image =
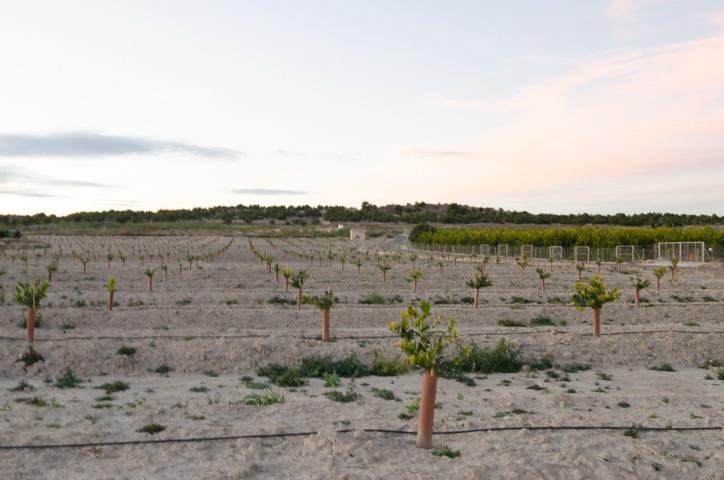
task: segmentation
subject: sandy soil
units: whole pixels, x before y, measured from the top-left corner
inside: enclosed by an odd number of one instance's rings
[[[320,342],[320,313],[310,306],[269,305],[272,296],[295,299],[256,261],[246,239],[239,237],[212,262],[201,261],[190,269],[184,259],[187,251],[201,254],[224,247],[230,239],[210,237],[134,238],[53,237],[33,239],[53,246],[42,257],[28,253],[28,272],[12,247],[0,259],[6,300],[0,308],[0,437],[2,446],[13,445],[210,437],[265,433],[320,432],[311,436],[142,445],[0,451],[0,478],[673,478],[724,478],[724,435],[723,431],[639,432],[635,439],[617,430],[532,430],[525,427],[573,425],[597,426],[708,427],[724,425],[724,381],[717,380],[718,368],[698,368],[708,360],[724,361],[724,268],[720,265],[681,270],[675,282],[667,275],[658,294],[653,287],[642,292],[646,301],[639,310],[632,305],[631,276],[639,274],[655,282],[649,266],[604,265],[602,272],[608,283],[622,289],[622,298],[604,308],[601,338],[591,337],[590,314],[555,302],[567,299],[577,274],[572,264],[554,264],[546,293],[540,292],[534,265],[522,273],[511,260],[487,265],[494,285],[480,292],[484,303],[476,312],[469,304],[451,304],[471,294],[464,283],[474,269],[473,262],[447,260],[442,272],[422,254],[416,264],[425,272],[415,294],[405,278],[412,268],[406,254],[384,282],[372,259],[360,271],[354,265],[304,259],[292,254],[350,250],[353,246],[344,240],[252,239],[257,249],[272,254],[280,264],[310,272],[304,293],[317,294],[331,288],[342,302],[332,309],[332,343]],[[285,402],[268,406],[244,405],[245,396],[270,390],[252,390],[239,377],[250,376],[259,383],[255,370],[270,363],[293,364],[310,355],[355,356],[364,361],[397,356],[394,338],[386,328],[408,302],[424,298],[438,299],[433,311],[457,320],[462,342],[492,347],[502,337],[519,347],[527,357],[550,358],[554,364],[589,363],[591,370],[566,374],[560,369],[474,376],[475,386],[441,378],[435,422],[436,432],[508,426],[514,430],[435,436],[435,445],[461,451],[454,460],[414,448],[414,435],[364,432],[376,428],[415,431],[417,420],[398,417],[419,392],[419,372],[393,377],[366,376],[328,389],[319,378],[295,389],[270,386]],[[43,325],[36,332],[36,348],[47,360],[26,369],[15,360],[25,347],[21,308],[10,303],[15,281],[47,276],[45,268],[59,247],[63,249],[49,294],[41,309]],[[170,253],[168,283],[159,269],[154,276],[154,292],[146,292],[145,268],[158,268],[158,253]],[[79,388],[59,389],[52,383],[68,366],[84,381]],[[118,277],[117,308],[107,313],[104,282],[110,274]],[[359,300],[372,292],[401,297],[402,302],[391,305],[360,305]],[[337,403],[324,396],[324,391],[352,389],[361,396],[353,403]],[[130,387],[104,400],[99,385],[118,379]],[[129,254],[125,267],[116,257],[108,270],[105,255],[109,247]],[[85,272],[70,251],[94,255]],[[136,431],[151,422],[167,429],[153,436]],[[390,390],[399,400],[378,399],[372,388]],[[553,320],[554,325],[530,326],[530,319],[543,316]],[[132,358],[115,353],[122,345],[137,348]],[[527,327],[501,327],[500,320],[522,321]],[[675,372],[654,371],[649,368],[666,362]],[[385,242],[377,238],[366,245],[372,253]],[[153,371],[163,363],[173,369],[165,376]],[[12,391],[24,379],[34,390]],[[592,275],[598,267],[592,264],[584,275]],[[185,263],[180,276],[176,256]],[[37,397],[48,406],[28,403]]]

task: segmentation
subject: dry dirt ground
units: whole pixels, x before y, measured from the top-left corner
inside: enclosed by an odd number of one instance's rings
[[[320,313],[312,306],[269,304],[270,298],[295,299],[257,260],[245,237],[45,237],[5,246],[0,261],[5,296],[0,319],[0,478],[314,478],[679,478],[724,479],[724,432],[720,430],[652,431],[635,427],[722,427],[724,417],[724,266],[712,263],[698,269],[681,269],[675,281],[667,274],[658,293],[650,266],[603,264],[602,273],[608,284],[622,289],[621,299],[603,308],[602,337],[591,336],[590,311],[579,312],[565,302],[578,275],[572,263],[539,264],[552,272],[546,293],[539,291],[535,263],[522,273],[511,258],[487,266],[493,285],[481,291],[482,305],[474,311],[465,282],[474,272],[474,260],[445,258],[443,270],[423,252],[416,264],[424,273],[415,294],[406,278],[413,266],[404,252],[382,283],[382,272],[375,267],[375,252],[386,244],[378,238],[364,245],[370,256],[359,272],[350,262],[359,246],[340,239],[251,239],[256,250],[273,255],[277,264],[309,272],[304,294],[315,295],[331,288],[340,301],[331,311],[333,342],[320,342]],[[452,459],[415,448],[413,434],[370,432],[375,429],[415,432],[417,419],[409,406],[418,397],[420,373],[413,371],[398,376],[342,378],[339,387],[325,387],[325,380],[311,377],[305,385],[285,389],[256,374],[258,368],[273,363],[294,366],[307,356],[329,356],[339,359],[352,355],[365,363],[398,357],[394,338],[386,327],[410,301],[432,299],[433,313],[456,319],[461,343],[491,348],[502,338],[519,348],[527,359],[547,359],[555,367],[539,371],[525,367],[518,373],[469,374],[468,385],[454,379],[439,379],[434,441],[436,450],[459,451],[460,456]],[[12,303],[14,283],[47,276],[46,267],[58,253],[59,266],[40,311],[35,348],[46,360],[28,367],[15,361],[25,348],[22,308]],[[230,437],[204,441],[32,449],[7,446],[188,439]],[[647,277],[654,285],[644,291],[642,308],[633,307],[632,276]],[[159,253],[168,256],[168,281],[164,283],[162,270],[155,271],[153,292],[147,292],[144,270],[160,266]],[[111,274],[118,279],[117,306],[108,313],[103,284]],[[82,382],[73,389],[55,386],[68,367]],[[282,402],[265,406],[246,404],[255,395],[276,395]],[[357,394],[356,400],[343,404],[325,396],[331,391]],[[372,292],[394,301],[390,305],[359,303]],[[116,381],[126,382],[128,390],[107,393],[99,386]],[[536,429],[563,426],[590,427],[634,427],[627,429]],[[186,254],[201,256],[220,251],[215,259],[186,262]],[[138,430],[154,422],[166,428],[153,435]],[[73,254],[90,257],[87,273]],[[594,275],[598,266],[590,263],[583,277]],[[118,354],[123,346],[135,349],[133,356]],[[119,249],[128,256],[125,267],[117,256]],[[453,431],[487,429],[492,431],[446,434]],[[273,436],[298,432],[317,432],[301,436]],[[30,243],[50,248],[26,251]],[[674,371],[651,370],[668,363]],[[327,260],[327,251],[337,252],[334,261]],[[114,252],[109,270],[105,255]],[[263,438],[237,438],[258,433]],[[20,256],[28,256],[27,272]]]

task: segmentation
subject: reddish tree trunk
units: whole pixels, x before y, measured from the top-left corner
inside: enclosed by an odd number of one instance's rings
[[[152,292],[153,280],[153,278],[152,277],[148,277],[148,292]]]
[[[474,294],[474,309],[476,309],[477,311],[479,304],[479,290],[477,289],[475,289]]]
[[[635,304],[636,308],[639,308],[640,306],[640,294],[639,290],[635,290]]]
[[[85,275],[86,271],[86,264],[83,264],[83,272]]]
[[[114,292],[109,292],[108,309],[108,311],[112,311],[113,303]]]
[[[593,310],[593,334],[596,338],[600,336],[600,317],[601,312],[600,308],[598,308]]]
[[[111,268],[111,260],[108,260],[108,263],[107,263],[109,271]]]
[[[167,269],[164,269],[164,283],[167,283],[168,273]]]
[[[386,271],[383,270],[383,283],[386,283]]]
[[[546,290],[546,288],[545,279],[542,279],[541,282],[541,287],[543,292],[547,291]]]
[[[300,309],[301,309],[302,301],[303,292],[302,294],[302,288],[299,288],[297,294],[297,308]]]
[[[425,372],[422,377],[421,386],[421,396],[419,412],[419,419],[417,437],[417,447],[428,449],[432,448],[432,436],[434,417],[434,411],[436,392],[437,377],[435,376],[434,371],[430,372]]]
[[[275,277],[276,283],[279,283],[280,279],[279,277],[279,273],[277,270],[275,273]]]
[[[660,290],[660,278],[657,278],[657,292],[661,291]]]
[[[26,325],[26,339],[29,344],[33,344],[34,339],[35,319],[35,308],[27,308]]]
[[[327,308],[327,310],[322,310],[322,341],[327,342],[331,341],[330,334],[330,312]]]
[[[288,293],[289,285],[289,279],[285,277],[285,293]]]
[[[52,279],[52,271],[48,271],[48,283],[51,283]]]
[[[417,279],[413,280],[413,293],[416,293],[417,287],[417,280],[415,280]]]

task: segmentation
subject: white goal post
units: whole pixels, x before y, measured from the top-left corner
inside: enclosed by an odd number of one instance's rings
[[[704,242],[659,242],[656,247],[657,261],[664,261],[668,262],[675,257],[681,262],[698,263],[705,263],[705,246]]]
[[[635,261],[635,247],[632,245],[617,245],[615,248],[615,259],[620,258],[624,261],[632,263],[636,262]]]
[[[586,246],[574,246],[574,260],[577,262],[590,262],[590,247]]]
[[[563,256],[563,247],[561,246],[550,246],[549,249],[549,255],[548,255],[550,259],[558,260],[562,260]]]
[[[520,252],[522,257],[534,258],[534,246],[531,244],[525,244],[521,246]]]

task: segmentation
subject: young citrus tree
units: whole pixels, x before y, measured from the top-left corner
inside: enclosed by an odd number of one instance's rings
[[[111,269],[111,265],[113,258],[114,260],[114,255],[110,252],[108,252],[106,256],[107,262],[107,266],[109,270]]]
[[[413,283],[413,292],[416,293],[418,281],[420,279],[423,277],[423,272],[420,270],[415,269],[410,272],[408,276],[408,280]]]
[[[417,254],[415,253],[411,253],[409,257],[410,260],[412,264],[413,271],[416,270],[416,262],[418,259],[419,258]]]
[[[546,279],[550,278],[551,277],[551,273],[542,268],[536,268],[536,271],[539,277],[541,284],[541,288],[544,293],[546,290]]]
[[[601,267],[602,263],[601,260],[596,260],[596,262],[595,262],[597,266],[598,271],[598,275],[602,274],[601,273]]]
[[[632,285],[634,289],[635,297],[635,302],[636,308],[640,308],[640,291],[650,286],[650,281],[636,277],[632,280]]]
[[[492,283],[485,274],[481,273],[476,273],[472,279],[466,281],[466,285],[474,290],[474,309],[478,309],[479,303],[479,292],[481,288],[492,286]]]
[[[662,266],[663,267],[658,267],[653,270],[654,276],[655,276],[657,280],[657,284],[656,288],[658,293],[660,290],[660,286],[661,280],[666,273],[667,269],[666,267]]]
[[[678,268],[679,261],[678,257],[673,257],[669,260],[671,264],[669,268],[670,268],[672,280],[675,280],[676,275]]]
[[[53,273],[58,271],[58,265],[54,263],[52,263],[46,266],[46,267],[48,274],[47,280],[49,284],[50,282],[51,284],[52,280]]]
[[[15,290],[14,297],[15,303],[27,307],[26,316],[26,339],[29,345],[32,345],[34,340],[35,317],[36,311],[40,305],[40,301],[45,298],[50,284],[46,281],[41,281],[36,279],[31,283],[17,282]]]
[[[578,280],[580,281],[582,278],[582,272],[585,271],[585,264],[581,263],[577,263],[575,267],[578,273]]]
[[[386,283],[386,276],[388,271],[392,268],[390,264],[387,260],[382,260],[377,264],[377,268],[381,270],[383,274],[383,283]]]
[[[89,259],[88,257],[78,256],[78,259],[83,266],[83,271],[84,275],[86,272],[88,262],[89,264]]]
[[[361,268],[364,264],[364,260],[360,257],[361,258],[356,258],[353,262],[353,264],[357,267],[358,275],[362,274],[361,273]]]
[[[312,300],[316,307],[321,311],[322,317],[322,341],[327,342],[331,341],[330,332],[330,310],[334,303],[334,296],[332,290],[326,290],[322,297],[315,296]]]
[[[118,257],[122,262],[122,266],[125,267],[127,259],[127,257],[123,252],[119,251],[118,251],[117,255]]]
[[[290,282],[293,287],[297,289],[297,308],[301,309],[302,302],[303,296],[303,289],[306,278],[308,278],[308,273],[302,270],[291,276]]]
[[[280,279],[280,275],[281,267],[278,263],[274,263],[274,267],[273,268],[275,275],[275,279],[276,283],[279,283]]]
[[[144,271],[144,275],[148,278],[147,279],[148,292],[152,292],[153,282],[153,277],[156,270],[154,269],[147,269]]]
[[[282,274],[285,280],[285,293],[288,293],[289,286],[290,280],[293,275],[293,271],[290,268],[284,267],[282,269]]]
[[[114,293],[117,291],[116,286],[116,279],[114,276],[110,276],[104,285],[104,287],[109,294],[108,305],[108,311],[112,311],[114,300]]]
[[[593,335],[597,337],[600,336],[600,315],[601,309],[604,305],[617,299],[620,294],[617,288],[608,289],[600,276],[596,275],[586,281],[579,281],[574,284],[574,293],[571,298],[571,301],[580,312],[587,308],[593,308]]]
[[[521,268],[521,275],[525,274],[524,273],[524,269],[528,267],[530,263],[529,259],[527,255],[523,255],[522,257],[516,257],[516,263],[519,268]]]
[[[402,312],[402,318],[400,322],[392,322],[388,324],[388,328],[401,337],[396,344],[406,357],[407,363],[423,370],[417,439],[417,447],[428,449],[432,447],[432,436],[437,379],[436,371],[438,364],[442,359],[442,353],[445,347],[457,339],[457,334],[454,320],[448,320],[446,330],[439,332],[436,328],[441,322],[443,318],[439,315],[430,322],[430,303],[424,300],[420,305],[420,310],[412,306]]]

